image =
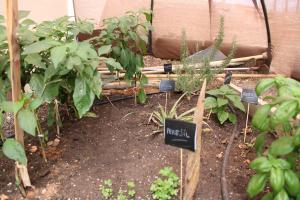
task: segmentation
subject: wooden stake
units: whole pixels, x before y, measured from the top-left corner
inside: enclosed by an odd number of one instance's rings
[[[203,118],[204,108],[204,104],[206,85],[206,79],[205,79],[202,86],[194,115],[194,119],[193,121],[197,126],[196,135],[197,133],[197,147],[195,152],[189,152],[188,155],[188,159],[186,168],[183,198],[183,200],[192,200],[198,184],[200,176],[200,166],[201,150],[202,136],[201,138],[202,130]]]
[[[21,82],[20,73],[21,75],[20,68],[20,57],[19,46],[17,41],[17,37],[16,35],[18,27],[18,0],[6,0],[6,11],[7,33],[8,42],[10,61],[10,71],[12,91],[12,98],[13,102],[18,102],[21,98]],[[16,176],[21,180],[24,187],[30,187],[31,185],[30,179],[28,173],[27,166],[22,165],[17,162],[16,165],[16,172],[17,172]],[[14,113],[14,121],[15,137],[18,142],[24,146],[24,132],[20,127],[17,118],[16,113]]]
[[[180,200],[184,199],[183,198],[183,150],[184,149],[180,148]]]
[[[249,112],[250,108],[250,104],[248,102],[247,104],[247,110],[246,121],[244,133],[244,143],[246,143],[246,139],[248,126]]]

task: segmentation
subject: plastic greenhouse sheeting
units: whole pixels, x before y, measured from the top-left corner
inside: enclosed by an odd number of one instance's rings
[[[219,19],[222,14],[225,18],[225,36],[222,51],[227,54],[233,38],[236,38],[238,51],[236,57],[256,55],[264,52],[268,49],[265,21],[260,2],[261,1],[255,0],[158,0],[153,0],[154,4],[153,9],[153,23],[154,29],[152,41],[152,47],[154,56],[162,58],[174,59],[178,59],[180,54],[180,47],[182,35],[182,30],[186,30],[187,40],[191,53],[195,52],[197,48],[203,49],[211,45],[218,30]],[[265,0],[267,8],[271,32],[273,59],[271,65],[271,70],[280,73],[291,75],[294,69],[300,66],[300,0]],[[108,0],[104,1],[90,0],[75,0],[75,9],[78,18],[94,18],[96,23],[100,26],[99,22],[103,19],[108,17],[119,16],[130,10],[137,10],[141,8],[151,9],[151,0]]]

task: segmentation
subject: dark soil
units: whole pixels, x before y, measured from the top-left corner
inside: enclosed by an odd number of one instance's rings
[[[149,96],[147,105],[133,105],[133,99],[116,102],[113,106],[109,104],[94,106],[92,111],[97,114],[98,118],[86,118],[76,121],[65,121],[61,133],[60,144],[56,147],[51,146],[47,147],[48,163],[44,163],[40,155],[40,150],[34,153],[28,153],[29,161],[29,172],[35,189],[30,193],[28,199],[53,200],[75,199],[88,200],[100,199],[99,185],[106,179],[112,179],[115,194],[121,188],[126,190],[126,183],[132,179],[136,184],[136,199],[152,199],[148,189],[162,167],[171,166],[179,176],[180,165],[179,148],[165,145],[162,133],[155,137],[149,136],[157,127],[153,124],[148,125],[149,114],[157,109],[158,103],[164,105],[165,94]],[[207,122],[212,129],[209,131],[207,126],[203,126],[201,169],[200,182],[194,199],[203,200],[221,200],[220,177],[221,167],[227,142],[233,131],[233,125],[228,123],[220,126],[213,115]],[[248,150],[242,143],[242,133],[235,141],[231,154],[229,166],[227,173],[231,200],[237,200],[246,199],[245,190],[251,172],[248,166],[249,160],[253,159],[254,153]],[[3,156],[0,160],[0,195],[4,194],[15,200],[22,199],[14,184],[14,163]],[[190,101],[184,100],[179,111],[184,111],[196,105],[197,96],[194,96]],[[245,121],[245,115],[238,113],[238,130],[242,131]],[[179,95],[173,94],[169,106],[176,101]],[[35,141],[28,140],[26,144],[37,145]],[[255,134],[250,134],[248,138],[249,142]],[[31,149],[30,145],[26,145],[26,150]],[[188,151],[184,151],[185,158]]]

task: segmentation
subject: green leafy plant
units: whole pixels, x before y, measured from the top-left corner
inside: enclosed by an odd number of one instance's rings
[[[148,38],[148,32],[153,29],[150,22],[151,18],[151,13],[148,11],[143,10],[136,12],[127,12],[124,16],[105,19],[103,22],[103,26],[99,36],[91,39],[95,45],[99,47],[98,54],[109,58],[105,60],[106,65],[111,72],[121,72],[123,69],[126,73],[118,76],[132,83],[139,81],[137,96],[140,103],[145,103],[146,99],[146,95],[144,90],[144,86],[147,82],[146,76],[141,73],[141,68],[144,66],[143,57],[147,50]]]
[[[210,109],[212,113],[216,114],[220,123],[222,124],[227,120],[228,120],[232,123],[236,123],[237,119],[236,115],[231,111],[230,110],[230,106],[235,107],[244,112],[245,112],[245,110],[244,106],[241,101],[240,96],[239,94],[228,86],[224,85],[220,87],[221,88],[211,90],[206,92],[210,96],[205,99],[205,109]]]
[[[297,161],[300,155],[300,131],[299,120],[297,116],[300,112],[300,104],[299,100],[300,94],[300,83],[292,79],[279,76],[271,79],[265,79],[259,82],[256,87],[257,94],[260,95],[273,87],[276,91],[276,95],[264,97],[269,100],[270,100],[268,104],[261,106],[255,113],[252,120],[253,127],[257,129],[261,132],[257,137],[255,146],[258,157],[250,163],[250,167],[256,171],[255,175],[251,177],[247,187],[247,193],[250,198],[252,198],[263,192],[267,185],[271,187],[271,191],[265,194],[262,199],[266,200],[271,199],[300,199],[300,191],[299,162]],[[279,138],[275,140],[267,147],[267,151],[263,152],[265,144],[265,133],[274,131],[284,133],[286,134],[278,134]]]
[[[188,47],[186,41],[186,35],[183,30],[182,36],[181,55],[182,68],[177,68],[176,72],[177,76],[176,86],[176,90],[186,92],[188,97],[200,89],[201,86],[204,79],[206,79],[209,84],[213,80],[214,76],[223,70],[229,64],[231,60],[234,56],[236,49],[236,43],[235,39],[232,43],[230,52],[227,58],[222,62],[221,66],[217,67],[212,67],[210,63],[216,55],[217,52],[220,48],[223,41],[224,35],[224,17],[221,17],[220,21],[219,30],[214,43],[213,47],[208,56],[206,56],[198,60],[188,58],[189,54]]]
[[[93,25],[86,21],[72,21],[67,17],[62,17],[52,21],[47,21],[37,24],[31,20],[26,18],[30,12],[22,11],[19,15],[19,19],[20,23],[17,35],[20,48],[21,79],[22,93],[22,99],[18,102],[14,103],[7,101],[7,92],[11,89],[10,82],[10,67],[9,54],[3,15],[0,18],[0,70],[1,74],[0,87],[0,107],[2,112],[8,112],[15,113],[19,122],[21,128],[27,133],[31,135],[46,138],[45,132],[42,131],[35,113],[42,104],[48,104],[49,116],[47,117],[49,122],[55,122],[60,125],[57,104],[64,104],[68,107],[74,108],[78,117],[81,118],[88,112],[93,103],[95,96],[99,97],[101,92],[101,82],[100,75],[96,69],[100,61],[100,57],[88,41],[79,42],[76,38],[79,33],[91,33],[93,29]],[[14,143],[10,142],[5,147],[10,148],[11,152],[19,153],[19,155],[12,156],[6,153],[9,158],[14,159],[24,154],[17,149],[17,140]]]
[[[179,180],[178,176],[174,173],[172,168],[170,167],[166,167],[162,169],[161,169],[159,173],[160,174],[162,178],[158,177],[160,178],[155,179],[153,183],[151,185],[150,190],[152,194],[153,199],[163,200],[167,200],[171,199],[176,196],[178,192]]]
[[[113,193],[112,184],[112,180],[110,179],[106,179],[108,180],[104,180],[103,185],[100,185],[100,192],[103,199],[108,199],[112,197]]]
[[[128,191],[128,195],[130,198],[134,198],[136,194],[135,187],[135,183],[133,181],[129,181],[127,184]]]
[[[159,104],[159,110],[152,113],[149,121],[153,121],[158,127],[158,130],[154,131],[154,133],[158,133],[162,132],[162,128],[164,125],[166,117],[167,118],[171,119],[175,119],[187,121],[192,121],[193,119],[193,114],[195,110],[195,108],[190,109],[178,115],[177,112],[177,110],[180,105],[180,103],[182,99],[186,94],[185,92],[173,105],[169,112],[163,106]]]

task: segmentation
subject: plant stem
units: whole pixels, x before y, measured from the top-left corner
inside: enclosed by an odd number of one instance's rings
[[[37,120],[37,125],[38,137],[40,145],[42,151],[42,155],[45,162],[47,163],[47,159],[44,146],[44,140],[41,139],[42,136],[44,139],[44,134],[43,134],[41,126],[36,114],[35,112],[35,116]]]
[[[57,135],[58,139],[60,136],[60,130],[59,126],[60,118],[59,112],[58,103],[57,99],[54,100],[55,104],[55,113],[56,121]]]

